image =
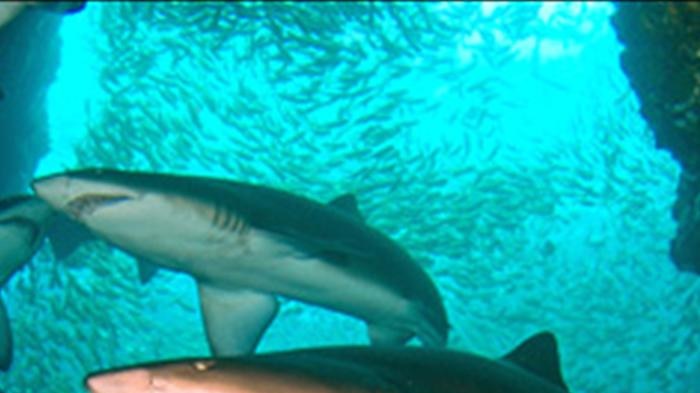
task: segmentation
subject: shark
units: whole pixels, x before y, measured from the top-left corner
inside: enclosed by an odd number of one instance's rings
[[[14,195],[0,199],[0,286],[4,286],[7,281],[24,265],[28,262],[42,245],[46,228],[52,221],[55,215],[54,210],[42,200],[29,195]],[[5,304],[0,297],[0,369],[7,371],[11,365],[13,345],[9,318]]]
[[[88,374],[84,380],[85,388],[92,393],[249,393],[416,393],[564,393],[569,391],[561,372],[558,350],[555,335],[545,331],[534,335],[500,358],[492,359],[475,354],[456,350],[408,346],[402,347],[382,347],[354,346],[310,348],[226,358],[203,358],[181,359],[147,363]]]
[[[324,203],[279,189],[220,178],[100,168],[87,168],[48,175],[36,179],[31,183],[35,193],[55,209],[84,225],[96,236],[155,266],[189,274],[196,280],[206,335],[212,353],[216,356],[232,356],[252,353],[279,309],[278,296],[293,299],[359,318],[366,323],[370,342],[373,346],[402,346],[415,336],[427,347],[442,347],[446,345],[449,328],[447,316],[439,291],[429,276],[399,244],[366,223],[358,209],[355,195],[346,194]]]
[[[86,6],[86,1],[4,1],[0,3],[0,28],[13,20],[22,12],[27,8],[32,9],[32,8],[54,13],[65,14],[75,13],[81,11]]]

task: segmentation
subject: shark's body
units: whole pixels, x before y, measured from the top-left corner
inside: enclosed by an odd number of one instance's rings
[[[568,391],[561,375],[555,337],[549,333],[541,333],[530,338],[503,358],[493,360],[463,352],[411,347],[378,348],[374,347],[335,347],[299,350],[226,359],[192,359],[148,364],[92,374],[86,378],[86,387],[93,393],[303,393],[564,393]]]
[[[281,295],[352,315],[368,322],[370,338],[374,344],[400,344],[416,335],[428,346],[445,346],[448,328],[447,317],[438,291],[428,276],[401,247],[379,232],[365,224],[356,207],[354,197],[347,195],[325,204],[276,189],[231,181],[201,177],[90,169],[59,174],[35,180],[33,186],[37,194],[58,210],[65,212],[89,228],[97,235],[135,255],[167,268],[189,273],[197,279],[207,333],[213,352],[218,356],[244,354],[253,351],[260,337],[273,318],[278,308],[275,295]]]
[[[47,225],[51,222],[54,212],[49,205],[37,198],[23,195],[10,197],[0,200],[0,288],[4,285],[16,271],[32,258],[41,245]],[[10,326],[5,305],[0,298],[0,369],[6,370],[10,365],[12,354],[12,339]]]

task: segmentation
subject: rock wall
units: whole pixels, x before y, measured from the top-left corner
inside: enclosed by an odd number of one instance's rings
[[[59,65],[60,39],[57,33],[61,22],[61,15],[31,10],[27,10],[5,26],[0,27],[0,196],[25,191],[39,160],[49,150],[48,127],[45,100],[48,87],[53,80]]]
[[[677,199],[673,209],[673,216],[678,224],[676,235],[672,242],[671,257],[680,270],[700,273],[700,2],[689,2],[669,3],[619,3],[613,23],[619,39],[627,47],[621,55],[621,65],[640,101],[642,114],[654,132],[658,148],[669,150],[675,159],[681,163],[683,172],[677,191]]]

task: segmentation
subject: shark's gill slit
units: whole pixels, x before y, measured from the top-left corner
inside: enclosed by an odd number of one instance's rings
[[[224,231],[229,229],[229,225],[233,222],[235,223],[235,221],[234,214],[228,209],[223,209],[223,221],[221,227]]]
[[[211,224],[213,228],[219,228],[220,226],[219,222],[220,216],[223,210],[223,208],[220,203],[216,203],[215,205],[214,203],[214,212]]]

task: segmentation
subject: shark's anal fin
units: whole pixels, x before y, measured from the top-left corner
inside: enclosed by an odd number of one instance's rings
[[[0,300],[0,370],[6,371],[9,369],[12,359],[13,344],[10,323],[6,307],[1,297]]]
[[[374,324],[368,324],[367,327],[370,341],[373,346],[397,346],[404,345],[413,335],[413,333],[406,331],[390,327]]]
[[[245,289],[222,289],[198,282],[202,314],[210,347],[214,356],[233,356],[252,353],[263,334],[276,315],[279,307],[277,299],[272,295]]]
[[[569,391],[563,379],[560,368],[558,349],[555,337],[551,332],[542,332],[532,336],[523,342],[509,353],[503,357],[503,359],[524,369],[550,382],[567,391]]]
[[[352,194],[347,193],[339,196],[329,202],[328,201],[328,205],[333,207],[352,217],[358,219],[356,220],[364,221],[364,218],[358,209],[356,197]]]

